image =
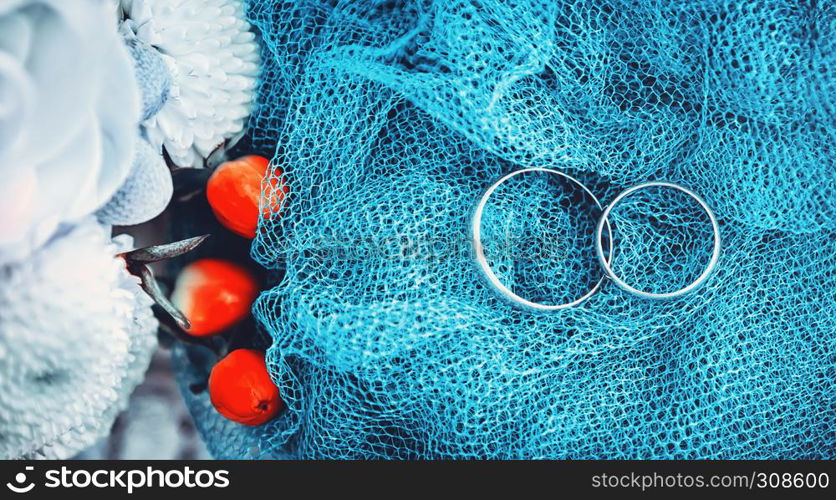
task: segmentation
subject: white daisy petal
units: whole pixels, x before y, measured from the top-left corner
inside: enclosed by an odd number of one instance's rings
[[[136,36],[157,49],[170,68],[173,82],[169,98],[157,115],[143,124],[152,143],[163,148],[174,163],[182,167],[201,167],[210,153],[226,140],[239,135],[251,111],[256,89],[259,62],[258,47],[244,15],[242,0],[122,0],[121,5],[126,17],[135,27]]]

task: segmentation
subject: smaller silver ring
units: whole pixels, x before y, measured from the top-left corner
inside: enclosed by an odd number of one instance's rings
[[[681,296],[694,291],[706,282],[716,267],[720,255],[721,243],[719,225],[713,212],[704,200],[694,192],[684,187],[674,183],[657,181],[640,184],[632,187],[619,194],[603,212],[596,229],[596,250],[599,261],[607,276],[618,286],[622,289],[637,296],[653,299],[669,299]],[[696,200],[708,216],[712,226],[714,241],[714,245],[711,259],[702,274],[690,284],[676,291],[663,293],[652,293],[643,291],[631,286],[615,275],[609,263],[605,258],[602,240],[603,227],[606,222],[610,236],[610,248],[614,243],[612,236],[612,229],[607,218],[614,207],[624,198],[633,192],[650,187],[666,187],[678,190],[686,194]]]
[[[554,174],[567,179],[582,188],[584,192],[590,196],[599,209],[603,211],[603,207],[599,201],[585,185],[569,175],[554,169],[541,167],[532,167],[513,171],[502,177],[489,187],[483,195],[478,204],[472,218],[471,232],[473,240],[473,246],[478,264],[493,287],[501,293],[504,297],[517,304],[540,310],[557,310],[576,306],[595,294],[601,286],[606,276],[602,275],[594,287],[580,298],[568,303],[552,305],[543,304],[527,300],[516,294],[502,283],[488,264],[485,255],[481,240],[481,230],[482,214],[488,200],[497,188],[509,179],[517,175],[528,172],[544,172]],[[609,223],[607,223],[607,229],[612,241]],[[614,252],[610,251],[610,260]]]

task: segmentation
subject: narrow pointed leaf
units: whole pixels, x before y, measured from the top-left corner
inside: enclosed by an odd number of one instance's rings
[[[123,256],[129,264],[134,263],[152,263],[182,255],[196,248],[206,240],[210,235],[206,234],[200,236],[189,238],[175,242],[141,248],[124,253]]]

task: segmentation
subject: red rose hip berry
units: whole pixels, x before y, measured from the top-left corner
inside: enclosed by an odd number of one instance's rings
[[[218,221],[228,229],[246,238],[253,239],[256,234],[259,216],[259,205],[262,192],[262,182],[267,174],[269,159],[255,155],[250,155],[224,163],[217,168],[208,180],[206,192],[208,201]],[[288,189],[278,178],[271,177],[270,185],[265,185],[265,200],[263,214],[265,218],[270,218],[281,204]],[[281,176],[281,171],[276,171],[275,176]]]
[[[231,352],[214,366],[209,377],[208,388],[211,402],[220,414],[228,419],[247,426],[257,426],[266,423],[285,407],[278,390],[271,380],[265,363],[264,352],[248,349],[238,349]]]
[[[250,313],[251,307],[259,292],[257,280],[245,269],[238,265],[220,259],[200,259],[183,268],[177,278],[171,299],[175,306],[184,314],[191,324],[186,333],[194,336],[206,337],[218,334],[242,320]]]

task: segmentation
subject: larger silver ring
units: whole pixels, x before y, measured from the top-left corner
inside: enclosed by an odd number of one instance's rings
[[[647,182],[630,188],[619,194],[603,212],[596,229],[596,249],[599,261],[607,275],[613,282],[622,289],[637,296],[654,299],[669,299],[681,296],[694,291],[706,282],[716,267],[719,258],[721,245],[719,228],[715,215],[703,199],[692,191],[682,186],[667,182]],[[642,291],[627,284],[614,273],[610,265],[611,259],[607,260],[605,256],[602,241],[603,225],[607,225],[611,248],[614,243],[612,236],[612,230],[608,221],[608,217],[614,207],[624,198],[634,192],[649,187],[665,187],[679,190],[696,200],[708,216],[711,223],[714,237],[714,245],[711,259],[703,272],[695,281],[683,288],[672,292],[660,293],[653,293]]]
[[[550,168],[534,167],[517,170],[505,175],[488,188],[478,203],[472,219],[472,235],[476,261],[492,286],[510,301],[523,306],[541,310],[557,310],[576,306],[595,294],[599,289],[606,276],[602,275],[594,287],[578,299],[568,303],[552,305],[538,303],[526,299],[516,294],[502,283],[488,264],[486,258],[481,240],[481,229],[482,215],[487,202],[497,188],[512,177],[528,172],[543,172],[557,175],[569,180],[583,189],[603,212],[603,206],[588,188],[576,179],[562,172]],[[607,222],[608,233],[612,233]],[[599,238],[596,243],[600,242]]]

